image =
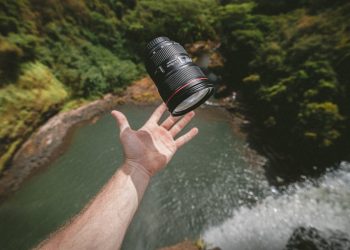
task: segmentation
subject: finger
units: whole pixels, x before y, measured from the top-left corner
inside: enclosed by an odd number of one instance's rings
[[[174,138],[188,123],[189,123],[194,116],[196,114],[192,111],[183,116],[169,131],[170,133]]]
[[[158,123],[159,120],[163,114],[166,110],[167,108],[165,104],[166,103],[162,103],[162,104],[158,106],[151,116],[147,122],[148,123]]]
[[[122,133],[125,129],[130,127],[129,123],[127,119],[124,114],[118,111],[114,110],[111,113],[113,117],[114,117],[117,122],[120,129],[120,133]]]
[[[160,125],[163,127],[168,130],[181,118],[179,117],[175,117],[171,115]]]
[[[198,129],[196,128],[192,128],[191,130],[177,139],[176,138],[175,143],[178,149],[179,148],[181,147],[195,137],[198,133]]]

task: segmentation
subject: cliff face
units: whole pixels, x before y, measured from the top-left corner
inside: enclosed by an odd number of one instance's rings
[[[17,189],[25,178],[34,173],[37,169],[50,163],[57,156],[67,140],[67,136],[72,129],[83,122],[87,122],[111,109],[117,105],[123,102],[124,98],[107,94],[103,99],[86,104],[76,109],[61,113],[51,118],[47,122],[31,135],[15,154],[11,162],[11,168],[4,172],[4,176],[0,180],[0,199],[5,197],[9,194]]]
[[[56,113],[67,98],[68,94],[62,83],[55,78],[48,68],[38,62],[26,64],[23,68],[23,72],[18,78],[15,84],[9,84],[1,88],[0,93],[0,104],[1,102],[0,114],[1,118],[0,123],[0,171],[4,167],[6,163],[21,144],[33,131],[34,129],[46,120],[46,118]]]

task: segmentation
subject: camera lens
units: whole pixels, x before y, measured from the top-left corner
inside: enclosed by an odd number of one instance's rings
[[[192,61],[188,54],[182,46],[166,37],[158,37],[149,42],[146,47],[146,59],[145,59],[147,71],[155,83],[162,98],[173,116],[179,116],[185,114],[199,106],[207,100],[214,93],[214,87],[199,67],[195,64]]]

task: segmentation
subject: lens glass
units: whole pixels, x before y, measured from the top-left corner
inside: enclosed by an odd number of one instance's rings
[[[204,89],[195,93],[189,97],[187,98],[183,101],[175,108],[174,113],[182,112],[183,111],[195,105],[203,99],[207,94],[210,90],[211,89]]]

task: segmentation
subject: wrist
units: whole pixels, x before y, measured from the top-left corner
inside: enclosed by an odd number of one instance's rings
[[[153,175],[150,171],[149,171],[141,164],[137,162],[130,160],[125,160],[124,164],[122,166],[122,170],[126,173],[130,175],[134,174],[138,174],[149,180]]]
[[[125,176],[123,177],[124,179],[123,184],[124,188],[128,189],[133,188],[131,189],[137,192],[138,203],[142,201],[141,200],[146,189],[150,182],[150,177],[149,173],[147,173],[143,167],[138,164],[129,161],[125,161],[123,165],[120,167],[115,176]]]

